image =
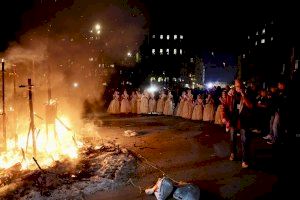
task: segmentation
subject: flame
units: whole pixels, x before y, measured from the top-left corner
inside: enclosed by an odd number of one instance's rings
[[[55,161],[60,160],[65,158],[74,159],[78,158],[78,148],[82,147],[82,143],[79,141],[75,141],[74,133],[69,129],[72,127],[70,122],[68,118],[64,116],[60,116],[58,120],[55,121],[55,125],[48,125],[48,138],[46,132],[46,127],[45,123],[41,124],[37,127],[35,131],[37,154],[37,160],[39,164],[42,168],[46,168],[52,166]],[[6,169],[11,167],[18,163],[21,163],[21,169],[36,169],[37,167],[32,158],[33,153],[32,142],[32,136],[30,132],[29,138],[28,136],[28,132],[24,130],[18,132],[23,133],[18,135],[17,143],[15,143],[14,139],[7,139],[7,151],[0,153],[0,169]],[[27,136],[29,141],[27,143]]]

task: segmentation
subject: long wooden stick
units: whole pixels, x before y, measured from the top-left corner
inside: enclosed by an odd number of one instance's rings
[[[2,117],[3,121],[2,119],[3,125],[3,132],[4,148],[6,152],[7,148],[7,144],[6,131],[6,120],[5,103],[5,70],[4,72],[5,68],[5,65],[3,59],[2,61]]]
[[[28,79],[29,95],[29,100],[30,116],[30,126],[32,134],[33,151],[34,158],[35,156],[36,158],[36,142],[35,133],[34,116],[33,107],[33,103],[32,86],[33,86],[31,82],[31,79]]]

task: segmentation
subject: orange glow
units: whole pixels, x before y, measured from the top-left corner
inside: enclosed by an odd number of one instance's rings
[[[72,128],[71,124],[67,117],[63,116],[58,117],[62,121],[56,120],[55,122],[55,126],[57,134],[57,139],[55,136],[54,129],[54,125],[48,125],[48,138],[47,140],[46,127],[44,123],[39,126],[35,131],[37,151],[37,160],[39,164],[42,168],[46,168],[53,165],[54,161],[61,160],[65,158],[74,159],[78,158],[78,148],[82,147],[82,143],[79,141],[75,141],[75,137],[73,131],[67,130]],[[32,146],[32,136],[28,137],[28,141],[27,152],[26,150],[27,136],[28,134],[26,130],[22,130],[24,131],[19,132],[17,144],[15,144],[14,139],[9,139],[7,142],[7,151],[0,154],[0,169],[5,169],[9,168],[18,163],[21,163],[23,169],[36,169],[37,167],[32,158],[33,151]]]

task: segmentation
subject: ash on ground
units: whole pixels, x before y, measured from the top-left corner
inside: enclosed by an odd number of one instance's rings
[[[133,175],[136,169],[136,157],[126,149],[115,145],[114,143],[110,142],[98,146],[86,145],[80,149],[80,156],[77,162],[67,160],[59,161],[52,167],[43,170],[25,171],[19,171],[17,165],[9,169],[0,171],[0,199],[44,200],[73,199],[84,199],[90,195],[98,191],[103,191],[116,190],[121,186],[127,184],[131,175]]]

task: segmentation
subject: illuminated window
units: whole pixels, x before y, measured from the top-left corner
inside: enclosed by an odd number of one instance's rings
[[[190,62],[193,63],[194,61],[194,59],[192,58],[190,58]]]
[[[261,42],[262,44],[265,43],[265,39],[261,39]]]
[[[248,36],[249,41],[250,40],[250,36]]]
[[[152,55],[155,55],[155,49],[152,49]]]
[[[168,35],[167,34],[166,39],[169,40],[170,36]]]
[[[265,34],[265,27],[262,31],[262,34]]]
[[[270,39],[272,42],[274,38],[272,37]]]
[[[163,35],[160,35],[160,39],[163,39]]]
[[[256,40],[255,45],[256,46],[257,46],[258,42]]]
[[[174,55],[178,54],[177,53],[177,49],[174,49],[173,52]]]
[[[166,54],[169,55],[169,49],[166,49]]]
[[[152,35],[152,38],[155,39],[155,35]]]
[[[182,55],[182,49],[179,50],[180,55]]]
[[[163,49],[160,49],[160,55],[163,55]]]
[[[183,39],[183,35],[180,35],[180,39]]]
[[[177,35],[174,35],[174,40],[178,39],[177,38]]]
[[[247,55],[243,54],[243,58],[247,57],[245,56]]]
[[[256,35],[258,35],[258,31],[257,30]]]

